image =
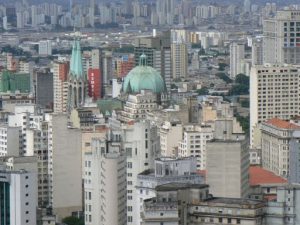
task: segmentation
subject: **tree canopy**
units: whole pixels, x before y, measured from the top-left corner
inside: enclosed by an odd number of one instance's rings
[[[243,74],[238,74],[235,79],[235,83],[232,87],[229,92],[229,95],[245,95],[249,94],[249,77]]]
[[[217,75],[216,76],[221,79],[225,81],[226,83],[230,83],[233,81],[223,72],[219,72],[215,74]]]
[[[62,220],[62,222],[68,225],[84,225],[84,223],[83,219],[80,219],[76,217],[72,216],[68,217],[67,217]]]
[[[208,88],[204,87],[202,87],[202,88],[197,90],[198,95],[207,95],[209,92]]]

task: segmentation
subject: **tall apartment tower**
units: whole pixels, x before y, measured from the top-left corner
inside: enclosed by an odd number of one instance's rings
[[[166,30],[162,35],[158,36],[155,35],[147,37],[141,37],[135,40],[135,46],[134,50],[135,60],[135,64],[138,65],[140,56],[144,53],[147,57],[147,65],[152,67],[156,69],[160,73],[164,80],[168,91],[170,91],[171,86],[172,70],[171,51],[171,47],[170,32]]]
[[[251,70],[250,77],[250,135],[251,141],[250,143],[252,147],[259,147],[260,143],[255,140],[257,136],[260,140],[259,129],[259,124],[269,119],[277,117],[281,119],[288,120],[295,116],[299,115],[299,102],[300,100],[298,90],[299,90],[300,72],[296,66],[284,64],[280,65],[281,64],[266,64],[262,65],[254,65]]]
[[[263,43],[262,39],[258,38],[257,38],[253,40],[252,47],[252,56],[251,61],[252,65],[262,65],[263,63]]]
[[[277,63],[300,64],[300,10],[286,10],[284,11],[277,11],[277,15],[273,18],[264,20],[263,25],[263,51],[264,63]]]
[[[23,170],[15,171],[8,171],[4,168],[0,168],[0,225],[17,225],[21,224],[36,225],[37,196],[37,174]]]
[[[121,141],[114,141],[95,139],[92,142],[92,151],[85,153],[85,158],[84,167],[85,173],[84,178],[84,191],[85,213],[85,225],[102,224],[113,224],[126,225],[126,159],[125,155],[122,151]]]
[[[61,60],[59,61],[54,61],[52,64],[53,82],[53,108],[55,113],[62,112],[66,112],[67,110],[68,90],[68,84],[67,80],[69,71],[69,62],[65,60]]]
[[[172,43],[171,46],[171,50],[172,56],[171,54],[172,63],[172,67],[173,79],[179,78],[183,78],[187,77],[188,61],[188,57],[187,44],[182,42],[178,42],[176,43]]]
[[[127,225],[135,225],[139,224],[140,215],[137,214],[140,203],[139,199],[135,198],[138,196],[137,190],[138,182],[137,175],[142,172],[146,170],[152,169],[154,166],[154,159],[158,157],[159,145],[159,138],[156,126],[151,125],[151,122],[147,120],[138,122],[132,122],[129,124],[115,124],[112,119],[111,130],[114,130],[122,128],[122,132],[120,136],[122,140],[122,146],[126,153],[126,160],[127,166],[126,170],[127,192]]]
[[[235,80],[235,76],[240,73],[242,72],[241,62],[245,57],[245,45],[242,43],[240,43],[234,42],[230,44],[230,77]]]
[[[77,213],[82,210],[82,171],[81,167],[82,163],[81,140],[82,135],[80,130],[78,129],[68,127],[68,119],[67,114],[60,113],[58,114],[49,114],[47,120],[49,121],[48,130],[48,144],[49,158],[48,162],[49,180],[49,206],[53,209],[53,213],[57,216],[59,221],[63,218],[72,215],[73,212]]]
[[[244,0],[244,12],[250,12],[251,10],[251,0]]]

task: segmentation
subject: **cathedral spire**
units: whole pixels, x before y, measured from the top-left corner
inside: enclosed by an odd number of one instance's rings
[[[81,52],[80,39],[77,37],[76,37],[73,44],[71,59],[70,66],[70,75],[78,79],[82,78],[83,79],[85,78],[83,72],[82,57]]]

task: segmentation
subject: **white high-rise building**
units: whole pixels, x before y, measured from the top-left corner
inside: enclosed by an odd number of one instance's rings
[[[252,45],[252,62],[251,60],[252,65],[262,65],[263,63],[263,43],[262,39],[256,38],[258,39],[254,39]]]
[[[16,156],[20,155],[21,150],[20,143],[22,144],[21,127],[11,127],[5,124],[1,124],[0,127],[0,157],[3,156]]]
[[[85,219],[85,224],[88,225],[95,225],[93,224],[102,225],[114,224],[125,225],[126,223],[126,159],[125,155],[122,151],[121,142],[110,142],[106,140],[94,139],[92,142],[92,151],[85,153],[84,174],[84,187]]]
[[[22,12],[18,12],[17,15],[17,28],[20,29],[24,28],[25,22],[24,18],[24,14]]]
[[[178,146],[180,141],[182,140],[183,132],[183,128],[182,124],[174,122],[165,121],[159,130],[160,140],[161,155],[165,157],[174,157],[178,155],[178,153],[176,150]]]
[[[32,5],[31,8],[31,23],[32,27],[36,27],[38,24],[38,10],[36,5]]]
[[[77,213],[82,210],[82,171],[81,164],[82,166],[81,137],[81,132],[79,129],[75,129],[68,126],[68,119],[67,114],[61,114],[49,114],[46,121],[49,121],[48,132],[48,143],[49,159],[48,163],[49,179],[49,204],[52,208],[55,215],[57,215],[58,221],[67,216],[71,216],[73,212]]]
[[[213,128],[210,126],[187,126],[186,125],[185,130],[183,133],[183,139],[179,143],[178,151],[178,155],[181,157],[189,157],[191,156],[196,158],[197,160],[197,169],[200,170],[205,170],[206,168],[206,157],[207,153],[206,148],[206,142],[213,139],[214,135],[213,134]]]
[[[250,79],[250,131],[251,147],[260,147],[260,141],[259,129],[257,129],[260,123],[275,117],[288,120],[295,116],[299,115],[299,104],[300,102],[299,93],[300,71],[296,66],[283,64],[279,65],[266,64],[264,65],[255,65],[251,68]]]
[[[27,172],[26,170],[14,171],[7,171],[3,166],[0,170],[0,191],[1,195],[0,200],[0,206],[1,224],[19,225],[23,224],[32,225],[36,225],[37,197],[37,174],[32,172]]]
[[[136,196],[138,195],[136,187],[138,185],[137,180],[137,175],[142,172],[149,169],[153,168],[154,160],[158,156],[159,146],[159,138],[156,127],[151,125],[149,121],[139,121],[141,122],[136,122],[132,125],[122,125],[123,133],[123,147],[126,152],[127,158],[127,225],[138,225],[140,215],[137,215],[138,207],[140,207],[140,203]]]
[[[241,63],[244,58],[245,60],[245,45],[242,43],[241,43],[234,42],[230,44],[230,77],[233,79],[235,79],[236,75],[240,74],[242,72]]]
[[[251,10],[251,0],[244,0],[244,12],[250,12]]]
[[[277,11],[277,15],[273,18],[264,20],[263,27],[263,51],[264,63],[281,63],[296,64],[300,64],[300,10],[287,10],[283,11]]]
[[[52,41],[50,40],[43,40],[39,42],[39,55],[48,56],[48,55],[52,55]]]
[[[6,16],[2,18],[3,22],[3,28],[4,30],[8,30],[8,17]]]

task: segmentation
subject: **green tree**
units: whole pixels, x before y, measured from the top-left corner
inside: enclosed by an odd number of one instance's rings
[[[250,121],[250,120],[249,116],[245,117],[242,116],[238,114],[235,115],[235,116],[237,120],[240,124],[241,125],[243,130],[246,134],[249,133]]]
[[[178,86],[174,85],[176,84],[171,84],[171,89],[178,89]]]
[[[249,108],[250,104],[249,100],[243,100],[241,101],[240,102],[241,106],[245,108]]]
[[[218,70],[220,71],[224,71],[226,66],[229,66],[227,64],[223,63],[219,63],[218,66],[219,66]]]
[[[235,79],[235,84],[231,89],[229,92],[229,95],[242,95],[249,94],[249,77],[243,74],[238,74]]]
[[[216,76],[221,79],[225,81],[226,83],[230,83],[233,81],[223,72],[219,72],[215,74],[217,75]]]
[[[249,94],[249,87],[248,85],[240,84],[235,84],[237,85],[233,85],[228,94],[231,95],[245,95]]]
[[[80,219],[76,217],[72,216],[68,217],[67,217],[62,220],[62,222],[68,225],[84,225],[84,223],[83,219]]]
[[[192,43],[191,46],[193,48],[201,48],[201,43]]]
[[[198,95],[206,95],[210,92],[209,91],[206,87],[202,87],[202,88],[197,90]]]
[[[249,77],[244,74],[238,74],[235,79],[235,82],[239,84],[242,84],[250,86],[249,85]]]

